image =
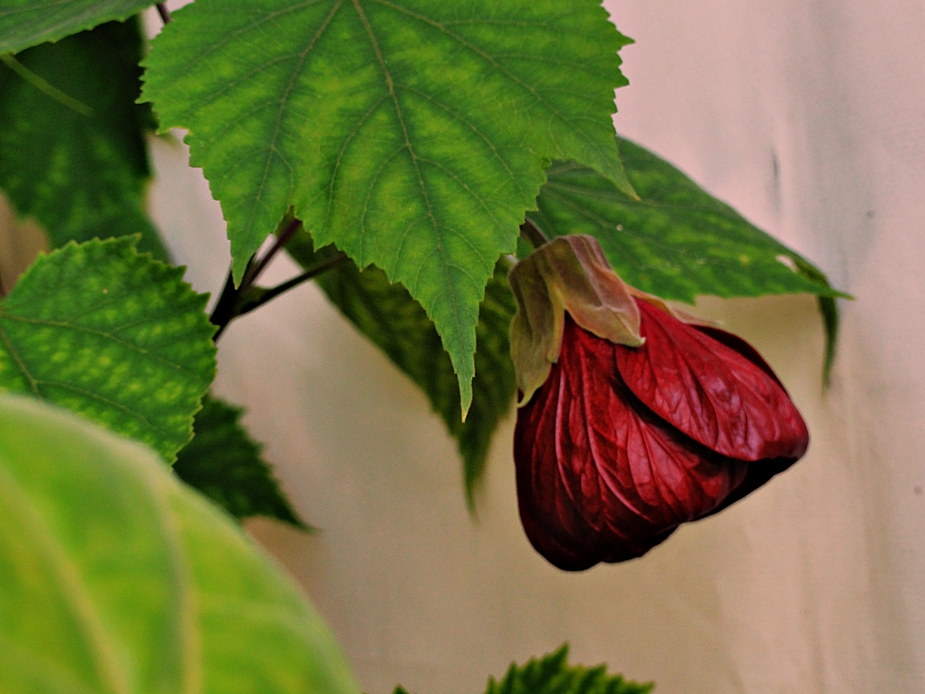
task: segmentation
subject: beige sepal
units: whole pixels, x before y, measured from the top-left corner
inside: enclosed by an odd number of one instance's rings
[[[640,299],[644,300],[682,322],[688,324],[706,327],[719,327],[720,323],[715,321],[698,317],[676,308],[670,305],[664,300],[654,295],[644,292],[629,285],[626,285],[628,290],[631,295]]]
[[[640,317],[638,308],[628,286],[614,273],[595,238],[583,235],[572,235],[557,238],[538,249],[511,270],[510,283],[517,302],[517,309],[511,325],[511,352],[521,396],[518,405],[527,403],[534,393],[548,378],[552,364],[558,360],[564,326],[564,311],[568,312],[576,324],[599,337],[627,346],[640,346],[644,341],[640,334]]]

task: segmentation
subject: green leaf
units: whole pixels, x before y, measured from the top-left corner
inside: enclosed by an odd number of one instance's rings
[[[68,35],[114,20],[124,20],[154,3],[150,0],[4,0],[0,8],[0,54],[17,52],[47,41],[57,41]]]
[[[578,665],[567,665],[568,645],[566,644],[555,652],[538,659],[532,659],[520,667],[513,663],[500,683],[490,678],[485,694],[648,694],[654,687],[651,683],[641,684],[625,680],[619,675],[608,675],[605,665],[589,668]]]
[[[110,694],[116,692],[185,692],[287,694],[358,694],[358,689],[330,632],[291,580],[227,516],[177,480],[150,449],[117,436],[68,413],[30,399],[5,395],[0,396],[0,689],[6,694]]]
[[[485,694],[647,694],[653,690],[654,685],[650,683],[642,684],[625,680],[622,676],[608,674],[605,665],[590,668],[579,665],[571,665],[567,664],[568,646],[566,643],[556,651],[538,659],[534,658],[521,666],[512,663],[506,674],[499,682],[490,676]],[[404,688],[399,686],[394,690],[393,694],[408,694]]]
[[[457,373],[464,413],[470,404],[479,303],[500,254],[513,251],[525,211],[532,208],[550,158],[575,158],[618,183],[629,193],[613,137],[613,89],[626,83],[616,51],[629,41],[615,30],[598,0],[460,0],[324,0],[294,4],[286,0],[199,0],[174,14],[174,21],[158,36],[146,61],[144,98],[154,101],[163,128],[186,127],[193,165],[202,167],[227,219],[236,281],[240,280],[250,257],[291,207],[320,245],[334,243],[362,267],[372,263],[383,269],[390,280],[402,282],[434,322]]]
[[[826,340],[823,364],[823,386],[828,387],[836,352],[840,317],[836,299],[829,296],[818,296],[817,300],[820,313],[823,320]],[[795,258],[795,267],[799,273],[810,280],[830,286],[826,276],[816,268],[801,258]]]
[[[548,181],[538,198],[538,211],[528,215],[547,235],[588,234],[597,238],[617,273],[633,286],[664,298],[692,303],[696,295],[710,294],[724,297],[807,292],[829,297],[845,295],[831,288],[821,272],[808,261],[747,221],[732,208],[710,195],[672,165],[630,141],[617,138],[629,179],[642,199],[634,201],[593,170],[573,162],[557,162],[548,171]],[[796,271],[798,266],[812,267],[815,275]]]
[[[692,303],[696,295],[710,294],[725,297],[809,292],[817,295],[826,333],[823,379],[827,384],[835,354],[838,328],[838,312],[835,297],[853,298],[831,287],[824,273],[804,258],[746,220],[732,208],[710,195],[675,167],[640,146],[621,138],[617,138],[627,173],[641,200],[632,200],[596,172],[572,162],[554,163],[538,201],[538,211],[527,215],[550,236],[578,233],[596,236],[615,270],[631,285],[664,298]]]
[[[297,515],[282,491],[270,468],[261,455],[262,446],[254,442],[240,423],[243,410],[207,394],[193,423],[194,437],[177,455],[173,470],[183,481],[195,488],[237,518],[264,516],[277,519],[304,530],[310,529]]]
[[[0,67],[0,184],[21,216],[33,216],[48,233],[54,247],[76,241],[141,233],[139,248],[165,260],[168,256],[145,210],[145,187],[150,174],[144,133],[152,124],[151,109],[134,104],[140,90],[142,39],[137,18],[124,23],[110,23],[52,44],[46,44],[27,50],[13,58],[6,56]]]
[[[191,437],[193,416],[215,373],[215,348],[211,338],[214,331],[204,312],[207,296],[195,293],[182,279],[183,268],[171,267],[136,252],[132,237],[68,245],[39,259],[27,270],[0,306],[0,389],[29,393],[71,409],[115,431],[148,443],[169,461]]]
[[[516,384],[509,351],[508,331],[515,308],[513,296],[507,282],[507,269],[501,262],[487,284],[485,297],[480,305],[477,329],[476,374],[473,383],[474,399],[464,423],[453,368],[432,322],[403,286],[391,283],[382,271],[372,266],[361,271],[347,259],[315,279],[332,302],[353,324],[387,354],[392,361],[422,389],[456,441],[463,463],[464,482],[469,506],[473,509],[473,494],[484,470],[492,436],[499,422],[511,410]],[[310,236],[302,231],[288,243],[287,250],[306,269],[325,261],[336,251],[330,246],[314,251]]]

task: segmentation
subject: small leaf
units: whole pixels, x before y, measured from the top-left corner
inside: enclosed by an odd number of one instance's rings
[[[29,398],[1,395],[0,402],[0,688],[5,694],[151,692],[185,692],[287,694],[360,694],[344,658],[326,626],[290,578],[223,513],[180,482],[150,449],[112,434],[83,419]]]
[[[177,455],[174,471],[185,482],[195,488],[238,519],[259,516],[274,518],[304,530],[310,529],[297,515],[273,476],[271,468],[261,457],[262,446],[254,442],[240,423],[243,410],[207,394],[193,422],[194,437]]]
[[[453,368],[431,320],[400,284],[391,284],[381,270],[372,266],[361,271],[348,259],[315,279],[332,302],[354,325],[386,353],[392,361],[420,387],[455,439],[462,458],[467,501],[472,509],[474,490],[483,472],[492,436],[500,421],[510,409],[516,388],[508,341],[508,331],[514,311],[514,300],[507,282],[507,269],[500,263],[488,284],[485,297],[480,305],[477,330],[476,373],[473,383],[474,398],[465,422],[463,422]],[[314,252],[310,236],[303,232],[288,243],[287,250],[305,269],[317,265],[336,251],[330,246]]]
[[[215,348],[211,339],[214,329],[204,313],[207,296],[196,293],[181,279],[184,269],[171,267],[136,252],[133,238],[121,238],[104,241],[94,240],[79,245],[72,242],[33,263],[0,306],[0,389],[28,393],[66,407],[123,434],[148,443],[170,462],[191,437],[193,416],[215,373]]]
[[[457,3],[434,0],[325,0],[295,4],[285,0],[199,0],[174,14],[174,21],[156,38],[146,62],[144,98],[154,101],[163,128],[186,127],[193,166],[201,166],[227,218],[236,282],[241,280],[249,259],[291,207],[320,245],[336,244],[362,267],[375,263],[391,281],[401,281],[433,320],[458,377],[463,413],[470,407],[479,302],[500,254],[513,251],[525,211],[532,208],[550,158],[572,158],[594,168],[631,195],[613,137],[613,89],[625,84],[616,50],[630,41],[617,32],[598,0],[466,0]]]
[[[625,680],[622,676],[608,674],[605,665],[589,668],[579,665],[567,665],[568,645],[566,644],[555,652],[538,659],[532,659],[520,667],[513,663],[503,678],[499,682],[490,677],[486,694],[647,694],[652,691],[654,685],[650,683],[642,684]]]
[[[142,39],[137,18],[124,23],[109,23],[52,44],[45,44],[25,51],[0,66],[0,184],[21,216],[33,216],[47,232],[53,247],[69,242],[141,233],[140,249],[164,260],[168,256],[145,210],[145,187],[150,175],[144,133],[153,125],[149,107],[135,104],[140,87]]]
[[[548,181],[537,200],[538,211],[527,214],[547,235],[588,234],[597,238],[617,273],[628,283],[644,291],[666,298],[692,303],[696,295],[710,294],[724,297],[807,292],[825,296],[846,296],[828,286],[823,274],[802,257],[744,219],[735,210],[710,195],[672,165],[630,141],[618,138],[627,175],[641,198],[634,201],[593,170],[573,162],[557,162],[548,170]],[[815,276],[795,271],[794,264],[814,268]]]
[[[114,20],[123,20],[153,4],[150,0],[4,0],[0,10],[0,54],[17,52],[44,42],[53,42],[80,31],[90,29],[100,24]]]

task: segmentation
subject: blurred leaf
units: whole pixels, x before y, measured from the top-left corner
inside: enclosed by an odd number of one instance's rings
[[[291,580],[221,512],[177,480],[149,448],[113,435],[82,419],[32,399],[5,395],[0,396],[0,690],[7,694],[111,694],[115,692],[185,692],[287,694],[358,694],[358,689],[330,632]]]
[[[4,0],[0,6],[0,54],[17,52],[44,42],[57,41],[67,36],[113,20],[124,20],[136,13],[154,4],[151,0]]]
[[[69,242],[141,233],[140,251],[148,251],[161,260],[168,256],[145,210],[145,187],[150,174],[144,134],[153,124],[149,106],[135,104],[140,87],[142,39],[137,18],[124,23],[110,23],[52,44],[44,44],[23,52],[0,66],[0,184],[21,216],[33,216],[48,233],[53,247]]]
[[[473,383],[474,398],[465,422],[463,422],[453,368],[432,322],[403,286],[389,282],[385,274],[373,265],[360,272],[352,261],[345,260],[315,279],[335,306],[362,332],[386,353],[392,361],[425,392],[434,411],[440,416],[455,439],[463,461],[465,485],[468,505],[472,508],[474,490],[483,472],[493,433],[512,405],[516,384],[509,354],[508,331],[515,308],[513,297],[507,283],[507,269],[501,262],[487,284],[485,297],[480,305],[477,329],[476,373]],[[331,245],[315,252],[309,234],[301,232],[287,246],[287,250],[305,269],[327,260],[335,251]]]
[[[646,694],[653,690],[652,683],[641,684],[625,680],[619,675],[608,675],[605,665],[589,668],[578,665],[567,665],[568,645],[566,644],[555,652],[538,659],[532,659],[520,667],[513,663],[499,683],[490,677],[486,694]]]
[[[463,413],[471,403],[479,303],[500,254],[513,251],[525,210],[533,207],[550,158],[572,158],[593,167],[630,193],[612,134],[613,89],[625,84],[617,51],[629,41],[615,30],[599,0],[488,0],[320,1],[294,4],[286,0],[199,0],[175,13],[173,22],[157,36],[146,62],[144,97],[154,102],[163,128],[185,127],[193,165],[202,168],[228,222],[236,282],[241,280],[248,260],[291,207],[321,247],[334,243],[362,267],[375,263],[391,281],[401,281],[433,321],[457,373]]]
[[[548,170],[548,180],[538,199],[538,211],[527,214],[547,235],[588,234],[597,238],[617,273],[633,286],[664,298],[692,303],[696,295],[741,296],[808,292],[824,296],[846,296],[830,287],[823,274],[808,261],[747,221],[729,206],[710,195],[672,165],[630,141],[617,138],[627,174],[641,199],[634,201],[593,170],[572,162],[557,162]],[[797,264],[813,269],[813,274],[796,271]]]
[[[0,306],[0,388],[31,394],[71,409],[115,431],[148,443],[169,461],[191,439],[193,416],[215,373],[215,348],[211,339],[214,329],[204,312],[207,296],[196,293],[182,279],[184,268],[171,267],[136,252],[132,237],[67,245],[38,259],[23,275]]]
[[[195,488],[237,518],[260,516],[274,518],[304,530],[310,529],[297,515],[273,475],[271,468],[261,455],[262,447],[252,440],[240,422],[243,410],[207,394],[203,399],[202,408],[196,415],[193,423],[194,437],[177,455],[174,471],[185,482]]]

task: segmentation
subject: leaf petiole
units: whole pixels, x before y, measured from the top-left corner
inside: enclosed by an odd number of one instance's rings
[[[526,219],[520,228],[520,235],[526,240],[535,248],[539,248],[549,242],[549,238],[545,234],[531,219]]]
[[[252,258],[239,286],[235,287],[230,269],[221,294],[210,316],[210,322],[219,327],[213,338],[216,342],[227,326],[235,319],[252,311],[291,289],[313,278],[344,260],[347,256],[342,252],[307,269],[302,273],[272,288],[259,287],[255,283],[269,263],[302,227],[301,221],[292,218],[278,234],[274,243],[261,258]]]

